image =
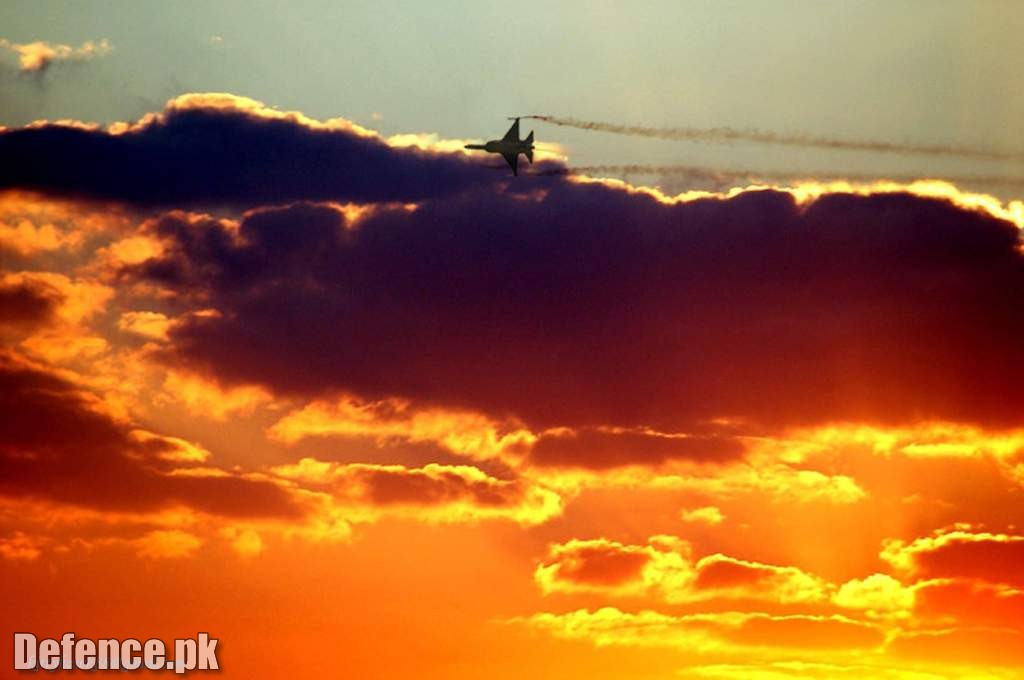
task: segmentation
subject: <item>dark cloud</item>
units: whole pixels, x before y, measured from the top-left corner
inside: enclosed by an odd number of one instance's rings
[[[120,422],[107,413],[96,399],[58,376],[5,355],[0,355],[0,486],[0,496],[43,499],[104,510],[151,511],[180,504],[211,513],[233,516],[281,516],[295,513],[284,491],[271,483],[247,480],[236,476],[210,477],[168,476],[172,465],[164,458],[176,454],[176,442],[155,435],[138,436],[129,423]]]
[[[721,555],[717,555],[701,560],[694,585],[697,589],[724,589],[762,586],[774,580],[778,580],[780,568],[770,565],[744,562]]]
[[[574,540],[562,545],[553,546],[549,561],[540,565],[538,573],[549,572],[540,580],[551,589],[566,586],[613,587],[627,585],[641,585],[642,572],[652,559],[650,550],[639,546],[629,546],[601,539],[591,540]]]
[[[955,532],[933,539],[919,539],[901,551],[908,559],[914,573],[921,579],[948,578],[973,578],[990,582],[1024,586],[1024,577],[1019,566],[1024,562],[1024,537],[1015,535]]]
[[[398,505],[439,505],[461,502],[466,502],[478,507],[514,507],[524,502],[528,488],[520,480],[499,480],[480,473],[470,473],[467,468],[435,466],[417,470],[396,466],[354,466],[347,482],[362,487],[367,501],[379,506]]]
[[[171,332],[175,357],[229,382],[258,382],[283,393],[309,396],[343,390],[374,399],[395,395],[419,401],[518,416],[534,427],[613,425],[706,433],[713,418],[770,427],[848,420],[894,423],[936,418],[1000,425],[1019,424],[1024,398],[1023,314],[1024,270],[1017,227],[986,214],[910,194],[828,195],[801,206],[787,193],[763,190],[672,205],[600,184],[573,184],[559,178],[533,193],[478,192],[421,204],[414,210],[380,208],[352,226],[337,209],[310,204],[260,211],[245,218],[237,235],[230,225],[169,215],[149,227],[170,244],[164,256],[123,272],[122,276],[147,279],[222,313],[192,318]],[[667,450],[643,453],[646,460],[671,455]],[[714,455],[733,456],[736,450],[727,445]],[[620,462],[607,450],[606,464]]]
[[[56,195],[120,201],[147,206],[183,207],[221,205],[251,206],[308,199],[363,202],[408,201],[451,194],[473,187],[504,181],[504,176],[481,168],[481,160],[458,154],[392,147],[379,138],[362,135],[343,126],[315,127],[294,118],[265,115],[268,110],[245,105],[241,100],[199,96],[186,100],[118,135],[101,129],[48,125],[0,131],[0,188],[32,189]]]
[[[584,466],[600,469],[639,464],[655,465],[674,460],[683,460],[715,462],[735,460],[742,456],[744,448],[740,440],[734,438],[697,436],[683,437],[672,437],[640,432],[611,432],[592,430],[558,432],[542,436],[533,447],[530,454],[531,462],[540,465],[563,466]]]
[[[0,280],[0,330],[7,329],[27,330],[46,323],[51,319],[58,306],[64,299],[64,295],[54,287],[38,280],[25,278],[21,279]]]

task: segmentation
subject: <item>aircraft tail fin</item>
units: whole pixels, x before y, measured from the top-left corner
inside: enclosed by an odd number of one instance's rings
[[[531,144],[533,144],[534,140],[534,133],[532,130],[524,141],[523,139],[524,142]]]
[[[533,149],[530,149],[524,152],[523,152],[527,159],[530,164],[534,163],[533,162]],[[531,136],[532,138],[532,133]]]

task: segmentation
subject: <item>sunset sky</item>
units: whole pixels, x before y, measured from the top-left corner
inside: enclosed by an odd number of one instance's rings
[[[515,3],[5,2],[0,11],[0,674],[10,673],[12,633],[173,639],[208,632],[220,641],[221,673],[230,678],[516,679],[523,678],[887,678],[915,680],[1024,677],[1024,143],[1024,89],[1014,86],[1024,65],[1024,5],[996,2],[790,2]],[[501,136],[510,114],[555,116],[562,124],[523,120],[539,141],[536,163],[515,176],[462,145]]]

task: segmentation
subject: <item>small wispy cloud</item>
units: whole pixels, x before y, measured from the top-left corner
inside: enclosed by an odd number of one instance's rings
[[[44,73],[53,63],[63,61],[83,61],[106,55],[111,51],[112,47],[107,39],[96,41],[86,41],[77,47],[63,44],[54,44],[43,41],[37,41],[29,43],[14,43],[6,39],[0,38],[0,47],[16,54],[19,61],[19,71],[23,73],[40,74]]]

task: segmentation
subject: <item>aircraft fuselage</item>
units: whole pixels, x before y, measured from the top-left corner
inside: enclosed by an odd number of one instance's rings
[[[492,153],[504,154],[505,153],[525,153],[534,149],[534,145],[523,142],[507,142],[503,140],[492,140],[482,145],[466,145],[466,148],[482,150]]]
[[[484,144],[473,144],[465,145],[466,149],[481,150],[502,155],[515,174],[518,174],[518,157],[521,153],[526,156],[528,162],[532,163],[534,147],[532,131],[526,139],[519,139],[519,119],[517,118],[506,134],[502,139],[488,141]]]

